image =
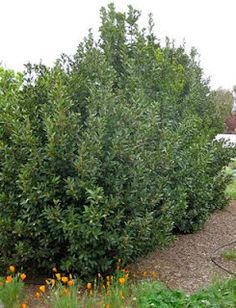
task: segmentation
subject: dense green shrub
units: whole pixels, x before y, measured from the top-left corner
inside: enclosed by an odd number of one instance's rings
[[[118,257],[127,262],[150,251],[154,246],[168,243],[174,230],[190,232],[200,227],[214,209],[223,207],[226,203],[224,192],[228,180],[221,170],[229,161],[230,153],[211,141],[223,126],[209,92],[208,83],[202,79],[202,71],[197,62],[195,49],[188,55],[182,46],[177,48],[167,40],[165,47],[160,46],[152,31],[153,24],[151,15],[148,30],[139,30],[137,24],[140,13],[130,6],[127,14],[116,12],[112,4],[107,9],[101,9],[100,39],[96,44],[91,33],[79,47],[74,57],[62,56],[52,69],[42,65],[27,65],[23,75],[16,75],[12,72],[1,70],[0,75],[0,246],[0,260],[7,265],[11,259],[25,267],[49,269],[55,262],[61,269],[77,271],[86,276],[98,271],[106,272],[114,265]]]

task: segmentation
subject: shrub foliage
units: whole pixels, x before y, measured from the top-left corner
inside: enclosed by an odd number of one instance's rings
[[[126,262],[146,253],[158,245],[168,243],[174,231],[190,232],[202,226],[212,211],[227,204],[224,193],[228,179],[222,172],[222,167],[228,163],[231,154],[212,141],[216,133],[222,130],[223,124],[211,97],[208,82],[204,80],[194,48],[189,55],[183,46],[178,47],[167,39],[163,47],[153,34],[153,21],[150,15],[148,30],[138,28],[140,12],[129,6],[127,13],[117,12],[113,4],[101,9],[100,39],[95,43],[92,33],[80,44],[74,56],[62,55],[52,68],[41,65],[27,65],[24,74],[16,74],[8,70],[0,69],[0,261],[7,265],[11,259],[25,267],[49,269],[56,263],[62,270],[74,270],[85,276],[100,272],[105,272],[112,268],[119,257]]]

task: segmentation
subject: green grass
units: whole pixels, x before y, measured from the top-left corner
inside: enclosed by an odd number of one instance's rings
[[[23,301],[24,297],[23,287],[23,283],[17,276],[13,276],[11,283],[7,283],[3,277],[0,278],[0,304],[4,304],[4,308],[18,308]]]
[[[236,307],[236,279],[232,279],[227,281],[223,282],[216,283],[209,288],[201,290],[189,296],[183,292],[176,290],[168,290],[163,286],[158,283],[154,282],[150,283],[146,282],[140,284],[136,286],[137,307],[148,308],[148,307],[177,308],[200,308],[207,307],[222,308],[226,307],[231,308]]]
[[[186,307],[192,307],[190,308],[197,307],[209,307],[222,308],[226,307],[231,308],[236,307],[236,280],[235,278],[224,282],[220,282],[213,285],[210,288],[197,292],[190,297],[189,300],[190,305]]]
[[[60,287],[55,290],[57,291],[52,292],[52,294],[50,300],[50,308],[76,308],[80,307],[79,305],[77,289],[76,287],[72,287],[70,290],[70,294],[63,294],[66,289],[63,290],[63,288],[61,285]]]
[[[222,254],[223,258],[227,260],[236,260],[236,249],[232,249],[230,250],[225,250]]]

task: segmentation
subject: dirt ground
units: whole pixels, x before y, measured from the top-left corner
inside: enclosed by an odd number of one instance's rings
[[[158,271],[159,279],[163,282],[170,288],[176,288],[181,289],[188,293],[192,293],[198,289],[210,285],[215,276],[225,277],[229,277],[231,276],[219,268],[210,260],[212,256],[217,258],[216,253],[214,256],[214,251],[221,246],[236,240],[236,201],[232,201],[230,205],[223,210],[214,213],[205,225],[203,229],[193,234],[183,235],[178,235],[173,243],[169,248],[161,250],[157,250],[151,253],[147,256],[129,267],[130,271],[135,272],[145,272]],[[229,268],[232,270],[232,261]],[[227,265],[224,262],[224,267]]]

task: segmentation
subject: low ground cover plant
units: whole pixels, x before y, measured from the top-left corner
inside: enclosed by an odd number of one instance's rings
[[[233,308],[236,304],[235,289],[236,291],[236,280],[232,279],[224,282],[219,282],[214,284],[210,287],[206,289],[201,290],[191,295],[187,295],[182,292],[178,290],[169,290],[165,287],[156,282],[149,283],[145,282],[137,286],[138,294],[140,295],[138,307],[148,308],[149,307],[163,307],[170,308],[174,307],[177,308],[187,307],[191,308],[202,307],[229,307]]]
[[[104,277],[99,273],[96,279],[91,282],[83,283],[71,275],[65,275],[54,270],[52,278],[47,279],[44,284],[39,286],[35,294],[35,300],[32,307],[67,308],[76,308],[83,307],[92,308],[96,307],[101,308],[139,307],[146,308],[154,307],[179,308],[186,307],[190,308],[203,307],[223,307],[231,308],[235,307],[236,303],[235,290],[236,292],[236,282],[235,278],[224,281],[218,281],[208,288],[189,295],[179,290],[172,290],[168,289],[157,280],[157,273],[143,273],[143,280],[138,282],[130,281],[130,273],[126,270],[120,270],[114,275]],[[0,286],[0,299],[4,303],[4,307],[13,307],[30,308],[24,295],[22,286],[26,276],[25,274],[19,274],[12,273],[4,278],[5,283]],[[10,287],[15,292],[10,291]],[[12,279],[8,279],[11,275]]]
[[[120,256],[125,264],[159,246],[168,244],[176,232],[191,232],[200,228],[214,210],[222,208],[229,202],[223,194],[230,178],[221,169],[228,164],[232,153],[213,140],[216,134],[223,130],[223,122],[210,94],[210,89],[198,63],[198,56],[194,48],[189,54],[182,45],[178,47],[168,39],[163,47],[154,36],[152,15],[147,29],[138,29],[139,12],[130,6],[126,13],[116,11],[113,4],[101,9],[100,39],[95,43],[92,33],[80,44],[74,56],[70,57],[64,55],[50,68],[43,65],[26,64],[25,73],[17,73],[0,68],[0,262],[7,267],[10,261],[24,268],[47,272],[56,264],[64,271],[76,272],[85,279],[92,277],[98,272],[110,274]]]

